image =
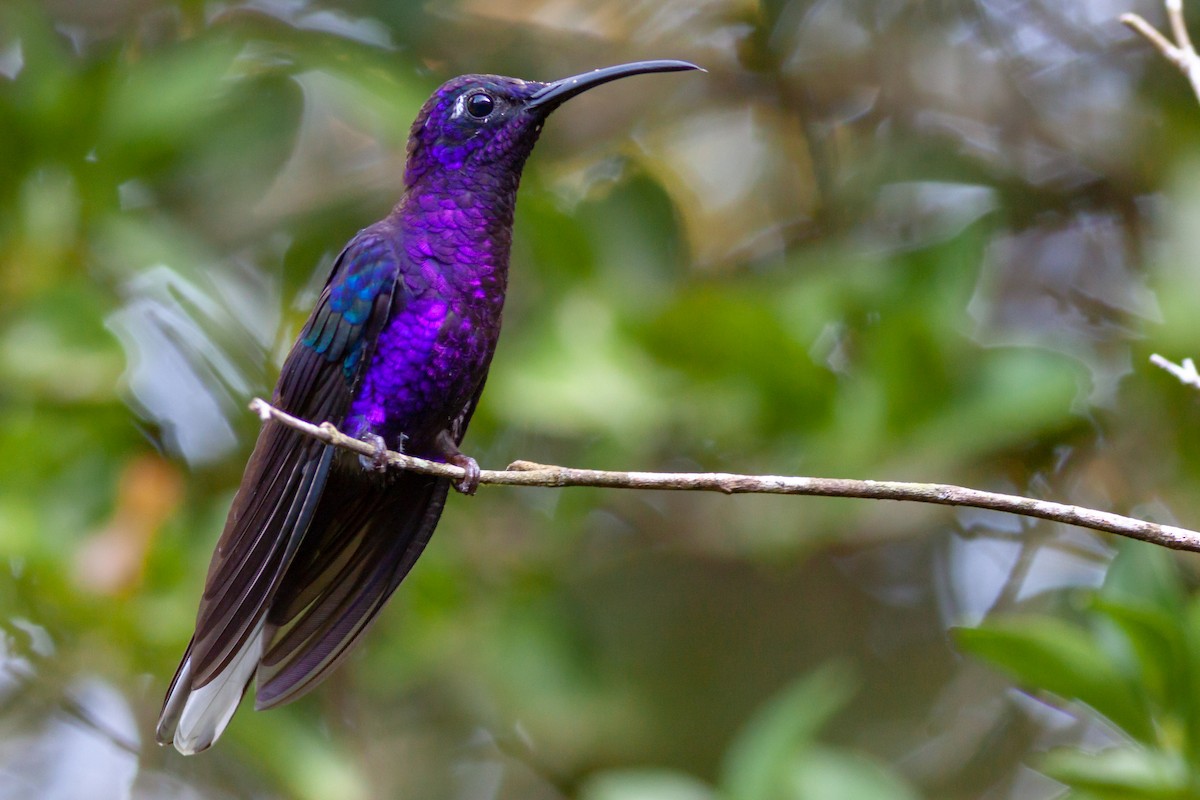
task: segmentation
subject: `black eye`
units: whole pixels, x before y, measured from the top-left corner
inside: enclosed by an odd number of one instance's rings
[[[466,111],[473,117],[477,119],[482,119],[488,116],[493,110],[495,105],[494,100],[487,94],[480,91],[469,96],[466,100]]]

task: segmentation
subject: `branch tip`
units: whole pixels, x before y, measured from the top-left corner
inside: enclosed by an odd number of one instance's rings
[[[1200,375],[1193,360],[1185,357],[1178,365],[1158,354],[1152,354],[1149,359],[1152,364],[1168,372],[1185,385],[1200,389]]]
[[[1124,13],[1118,19],[1149,41],[1164,57],[1178,68],[1188,79],[1195,94],[1200,98],[1200,57],[1195,49],[1187,29],[1180,0],[1164,0],[1169,27],[1174,38],[1174,42],[1136,13]]]
[[[260,420],[265,422],[271,419],[273,409],[270,405],[260,398],[254,398],[249,405],[250,409],[259,416]]]

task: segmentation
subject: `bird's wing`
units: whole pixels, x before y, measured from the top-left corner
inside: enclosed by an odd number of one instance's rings
[[[365,633],[379,611],[419,557],[438,522],[447,494],[449,481],[415,473],[401,473],[386,484],[372,484],[365,492],[361,480],[346,471],[333,471],[312,526],[313,535],[304,541],[280,584],[266,620],[264,653],[257,673],[256,707],[262,709],[289,702],[316,686],[344,659]]]
[[[261,431],[209,568],[194,635],[165,700],[158,738],[198,750],[207,746],[232,715],[261,655],[266,611],[277,586],[311,523],[329,477],[333,449],[296,431],[270,423]],[[304,331],[285,362],[273,401],[287,412],[309,420],[341,420],[371,355],[369,348],[391,312],[399,262],[388,238],[369,228],[357,235],[340,255]]]
[[[262,709],[292,701],[317,685],[354,649],[384,604],[410,570],[428,542],[439,519],[450,482],[411,472],[392,473],[388,482],[366,484],[357,476],[334,468],[310,528],[275,593],[264,630],[265,647],[257,674],[256,707]],[[449,425],[454,442],[460,442],[483,388],[483,378],[470,400]]]

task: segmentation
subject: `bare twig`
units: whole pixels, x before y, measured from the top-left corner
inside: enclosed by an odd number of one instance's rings
[[[1197,98],[1200,99],[1200,59],[1189,36],[1183,15],[1182,0],[1165,0],[1165,7],[1174,42],[1169,39],[1138,14],[1126,13],[1120,17],[1120,21],[1140,34],[1158,49],[1163,56],[1181,70],[1188,79]]]
[[[1151,354],[1150,359],[1151,363],[1167,371],[1184,384],[1193,388],[1200,389],[1200,372],[1198,372],[1195,364],[1191,358],[1184,358],[1178,365],[1158,354]]]
[[[951,485],[886,481],[720,473],[677,473],[623,472],[580,469],[517,461],[504,470],[480,470],[480,484],[550,487],[587,486],[591,487],[722,492],[726,494],[755,493],[898,500],[990,509],[1065,523],[1133,538],[1174,549],[1200,551],[1200,533],[1178,527],[1147,522],[1103,511],[1012,495],[994,493]],[[264,421],[273,420],[327,443],[369,457],[377,453],[371,444],[346,435],[327,422],[317,425],[294,417],[257,398],[249,405]],[[385,454],[390,465],[416,472],[460,480],[465,476],[462,468],[390,451]]]

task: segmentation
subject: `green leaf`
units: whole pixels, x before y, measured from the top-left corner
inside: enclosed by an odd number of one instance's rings
[[[987,661],[1029,688],[1045,690],[1067,700],[1077,700],[1089,706],[1135,739],[1148,742],[1155,739],[1154,728],[1143,696],[1091,634],[1083,629],[1051,617],[1008,617],[977,628],[957,628],[952,633],[960,649]]]
[[[1120,543],[1117,555],[1110,567],[1100,594],[1103,599],[1141,608],[1153,608],[1176,617],[1182,612],[1186,597],[1176,556],[1164,548],[1142,542],[1125,540]]]
[[[1128,641],[1135,657],[1140,681],[1161,708],[1177,711],[1182,715],[1186,710],[1187,701],[1180,689],[1189,681],[1190,667],[1183,631],[1176,618],[1148,605],[1137,606],[1099,600],[1094,605],[1095,610],[1114,623]]]
[[[124,149],[151,144],[168,149],[195,135],[219,108],[231,84],[224,81],[237,53],[238,42],[214,37],[195,40],[133,63],[118,77],[110,98],[104,122],[106,139]]]
[[[814,745],[803,753],[793,765],[789,783],[789,796],[798,800],[817,798],[824,800],[917,800],[916,792],[885,767],[866,757]]]
[[[795,759],[822,725],[847,702],[854,692],[855,679],[845,662],[834,662],[819,669],[787,688],[756,713],[738,735],[726,753],[720,783],[724,795],[731,800],[764,800],[787,795],[785,787],[792,778]]]
[[[715,795],[711,787],[690,775],[663,769],[627,769],[606,771],[590,777],[583,786],[580,795],[580,800],[714,800]]]
[[[1187,654],[1183,674],[1175,676],[1174,692],[1172,696],[1178,706],[1182,708],[1187,727],[1187,752],[1189,760],[1192,764],[1200,764],[1200,596],[1195,596],[1187,605],[1181,619],[1180,628],[1183,634]]]
[[[1084,789],[1100,797],[1119,799],[1144,798],[1189,798],[1189,778],[1187,766],[1179,756],[1158,750],[1119,746],[1096,753],[1086,753],[1076,749],[1058,749],[1046,754],[1039,765],[1048,776],[1079,789]]]

